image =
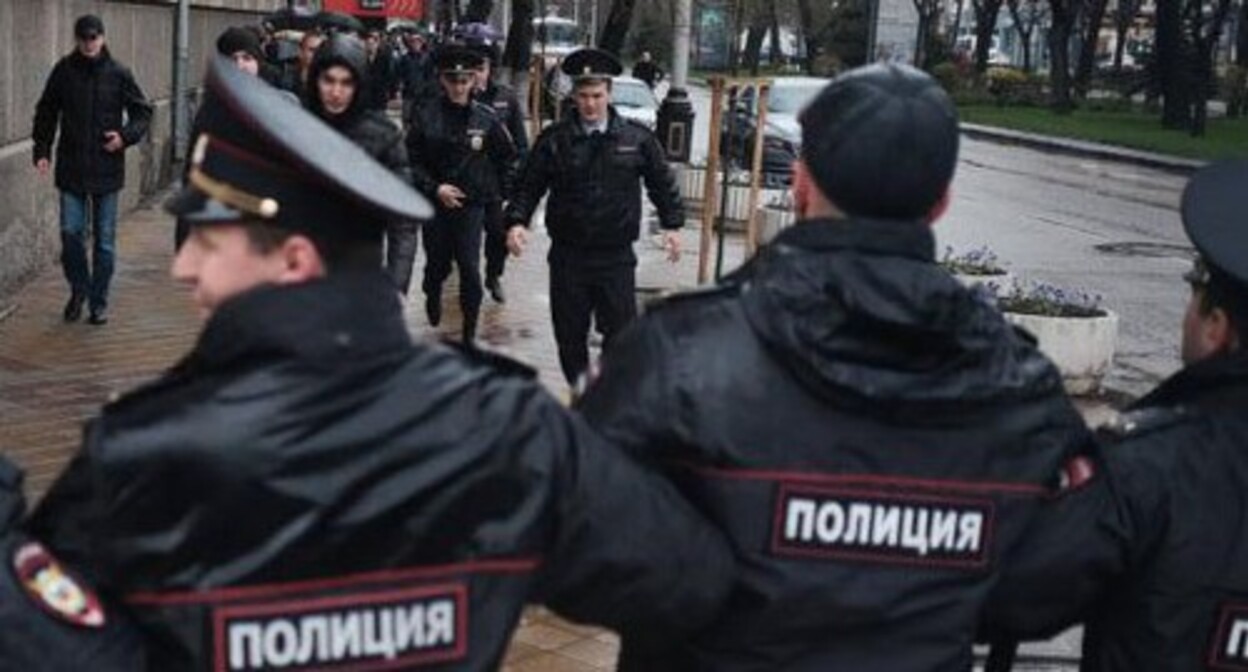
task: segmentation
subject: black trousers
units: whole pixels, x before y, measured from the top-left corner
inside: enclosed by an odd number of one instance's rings
[[[486,278],[499,278],[503,275],[508,252],[506,241],[507,233],[503,219],[502,202],[496,202],[486,205],[485,242]]]
[[[397,288],[402,294],[406,295],[409,289],[414,263],[418,248],[419,232],[419,225],[415,222],[395,222],[388,225],[386,232],[386,240],[385,269]]]
[[[460,291],[459,299],[465,325],[476,325],[483,294],[480,266],[482,238],[485,213],[485,206],[473,204],[458,209],[450,210],[439,207],[435,219],[425,224],[422,230],[427,259],[423,283],[423,289],[427,296],[440,299],[442,286],[450,273],[452,261],[458,267]]]
[[[548,257],[550,267],[550,297],[553,323],[561,368],[568,382],[573,385],[589,365],[588,336],[592,319],[603,339],[604,353],[613,340],[636,315],[635,278],[636,259],[630,247],[619,250],[571,250],[555,246]]]

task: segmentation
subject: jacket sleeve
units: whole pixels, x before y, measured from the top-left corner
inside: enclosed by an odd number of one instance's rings
[[[436,199],[438,183],[426,169],[422,162],[426,156],[426,137],[421,122],[420,105],[415,105],[412,109],[408,124],[409,128],[406,140],[407,157],[413,186],[427,197],[431,199]]]
[[[538,204],[553,181],[553,172],[556,168],[555,141],[558,126],[554,126],[540,134],[532,150],[526,158],[510,195],[509,204],[504,218],[508,227],[519,225],[529,227],[531,218]]]
[[[683,205],[674,176],[667,163],[662,148],[653,133],[647,133],[647,139],[641,144],[644,157],[643,177],[650,200],[655,206],[658,212],[661,228],[669,230],[681,229],[684,224],[684,212]]]
[[[499,197],[505,201],[513,191],[517,171],[518,155],[514,140],[501,119],[497,117],[490,127],[489,145],[492,163],[496,171],[500,192]]]
[[[51,158],[51,152],[61,114],[62,103],[60,93],[62,86],[61,81],[64,76],[64,66],[58,63],[54,68],[49,76],[42,94],[36,105],[32,136],[34,145],[33,152],[33,162]]]
[[[25,522],[24,527],[27,532],[44,543],[55,552],[57,556],[83,574],[88,581],[103,588],[107,586],[93,551],[92,532],[98,528],[101,503],[97,498],[97,489],[88,448],[84,447],[71,461]]]
[[[121,86],[123,104],[126,114],[127,122],[121,132],[122,137],[126,146],[132,146],[140,142],[148,132],[153,114],[153,108],[138,85],[131,71],[127,69],[121,69],[122,87]]]
[[[538,598],[568,618],[605,625],[636,641],[659,643],[688,635],[711,622],[728,594],[733,574],[733,556],[727,543],[667,482],[637,466],[594,433],[580,420],[550,402],[542,425],[558,429],[554,486],[556,530],[538,585]]]
[[[1044,502],[1024,536],[1003,561],[1000,578],[984,611],[979,637],[983,641],[1014,641],[1050,638],[1062,630],[1086,619],[1089,611],[1131,564],[1132,547],[1137,546],[1141,535],[1133,529],[1131,507],[1122,479],[1100,459],[1096,459],[1096,475],[1088,482]],[[1074,457],[1076,462],[1090,457]]]
[[[517,97],[513,92],[508,92],[510,107],[510,111],[505,120],[508,130],[516,147],[519,161],[524,161],[529,150],[529,145],[523,110],[521,108]]]

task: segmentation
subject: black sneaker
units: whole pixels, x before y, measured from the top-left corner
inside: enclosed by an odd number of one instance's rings
[[[499,278],[496,277],[486,278],[485,286],[493,300],[498,303],[502,304],[506,303],[506,296]]]
[[[102,308],[97,309],[91,309],[88,321],[89,324],[98,326],[106,324],[108,320],[106,309]]]
[[[64,322],[76,322],[82,317],[85,295],[73,294],[69,299],[64,308],[63,313]]]

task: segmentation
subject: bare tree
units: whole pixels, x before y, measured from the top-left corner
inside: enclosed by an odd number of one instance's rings
[[[1003,0],[971,0],[976,22],[976,41],[974,57],[974,67],[977,74],[982,75],[987,69],[992,41]]]
[[[1048,7],[1045,0],[1007,0],[1007,5],[1014,23],[1015,30],[1018,35],[1023,54],[1023,70],[1029,73],[1033,71],[1032,52],[1032,41],[1036,27],[1045,22],[1048,16]]]
[[[950,37],[949,49],[952,53],[957,51],[957,45],[963,17],[966,0],[952,0],[956,3],[955,18]]]
[[[1116,34],[1116,40],[1113,67],[1114,71],[1119,74],[1122,70],[1127,34],[1140,12],[1143,3],[1142,0],[1117,0],[1112,16]]]
[[[463,20],[470,23],[477,22],[486,22],[493,10],[494,0],[469,0],[469,4],[463,15]]]
[[[597,44],[602,49],[616,55],[621,55],[631,26],[636,0],[613,0],[606,20],[603,25],[598,37]]]
[[[1100,31],[1104,23],[1108,0],[1083,0],[1084,19],[1080,45],[1079,58],[1074,83],[1076,93],[1080,99],[1085,98],[1091,86],[1091,81],[1095,68]]]
[[[915,48],[914,65],[921,68],[925,66],[928,56],[927,52],[935,25],[944,5],[943,0],[912,0],[918,15],[918,21]]]
[[[819,40],[814,39],[814,33],[815,19],[810,0],[797,0],[797,5],[800,22],[800,32],[804,49],[803,58],[804,71],[808,74],[814,74],[814,64],[819,52]]]
[[[1193,136],[1203,136],[1206,130],[1207,112],[1207,102],[1216,80],[1216,75],[1214,59],[1230,10],[1231,0],[1215,0],[1208,2],[1201,0],[1188,0],[1185,9],[1185,24],[1195,51],[1195,71],[1191,81],[1194,89],[1191,98],[1193,106],[1191,132]]]
[[[1051,17],[1048,43],[1050,56],[1050,99],[1052,108],[1060,113],[1069,112],[1073,107],[1071,92],[1069,45],[1079,7],[1080,0],[1049,0]]]

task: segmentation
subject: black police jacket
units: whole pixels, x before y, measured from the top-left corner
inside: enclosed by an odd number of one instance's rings
[[[664,159],[662,149],[652,132],[644,126],[622,118],[612,108],[606,132],[595,136],[587,134],[575,114],[545,129],[539,136],[526,161],[505,216],[510,225],[527,225],[541,198],[549,191],[545,220],[547,229],[555,245],[573,248],[617,248],[630,245],[639,235],[641,208],[640,182],[644,181],[649,197],[656,207],[663,229],[679,229],[683,224],[683,208],[673,176]]]
[[[53,672],[78,672],[85,670],[108,672],[134,672],[144,670],[142,642],[133,625],[69,567],[49,552],[45,546],[21,531],[19,527],[25,508],[20,470],[0,454],[0,560],[3,564],[0,574],[0,672],[44,671]]]
[[[407,147],[413,175],[413,185],[437,204],[437,187],[442,184],[453,184],[466,194],[466,204],[486,204],[505,200],[511,191],[517,164],[517,152],[513,139],[492,109],[475,101],[463,106],[453,104],[442,94],[418,102],[413,108],[408,123]]]
[[[803,221],[783,233],[751,263],[715,289],[671,299],[620,336],[579,406],[591,424],[633,456],[664,470],[690,499],[727,534],[737,553],[739,574],[733,595],[715,626],[679,651],[659,653],[624,645],[623,670],[885,670],[892,672],[970,669],[977,612],[999,576],[1001,556],[1017,543],[1065,457],[1087,430],[1065,396],[1058,373],[1033,345],[1013,331],[989,302],[964,288],[935,263],[931,230],[917,222]]]
[[[1046,637],[1078,621],[1086,621],[1081,670],[1093,671],[1169,672],[1248,669],[1248,515],[1248,357],[1246,353],[1198,362],[1170,378],[1102,434],[1103,440],[1094,455],[1095,476],[1078,483],[1045,507],[1035,528],[1009,562],[1011,580],[998,589],[985,620],[985,634],[991,639]]]
[[[124,151],[108,152],[104,150],[105,132],[118,130],[126,147],[137,144],[148,131],[153,107],[148,103],[129,69],[112,59],[106,48],[97,59],[88,59],[76,51],[58,61],[49,77],[42,95],[37,104],[32,137],[34,142],[33,160],[50,159],[59,124],[60,137],[56,144],[55,181],[57,189],[80,195],[113,193],[124,187],[125,167]]]
[[[476,94],[475,99],[493,110],[498,118],[502,121],[510,134],[517,150],[519,160],[524,161],[528,151],[528,137],[524,119],[524,114],[516,95],[510,87],[490,81],[485,88]]]
[[[733,561],[725,542],[666,484],[645,474],[558,404],[527,375],[507,374],[438,345],[412,345],[391,282],[378,273],[249,292],[226,303],[211,318],[192,353],[159,381],[110,405],[89,426],[86,445],[34,514],[29,526],[66,558],[72,558],[112,592],[123,597],[145,631],[153,670],[389,668],[427,664],[437,669],[496,670],[525,601],[544,601],[564,615],[647,637],[697,627],[709,619],[727,591]]]

